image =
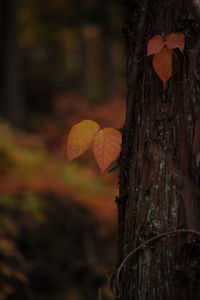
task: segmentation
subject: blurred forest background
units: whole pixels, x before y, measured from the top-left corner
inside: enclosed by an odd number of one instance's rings
[[[121,32],[122,24],[122,7],[119,0],[7,0],[0,3],[0,215],[0,300],[80,300],[113,299],[106,287],[106,274],[111,271],[116,262],[116,239],[117,235],[115,197],[117,193],[117,171],[101,176],[90,151],[70,164],[66,162],[65,153],[66,137],[72,125],[85,119],[93,119],[105,127],[122,128],[124,117],[124,96],[125,92],[124,51]]]

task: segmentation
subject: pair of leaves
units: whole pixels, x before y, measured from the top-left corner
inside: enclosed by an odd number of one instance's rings
[[[156,35],[151,39],[149,41],[147,47],[147,55],[150,55],[155,54],[153,58],[153,67],[155,71],[158,76],[162,81],[164,86],[166,85],[167,81],[171,78],[172,74],[172,61],[173,49],[177,48],[182,52],[183,52],[185,45],[185,35],[182,33],[171,33],[165,37],[163,37],[160,35]]]
[[[91,120],[85,120],[77,124],[72,127],[69,133],[67,143],[67,158],[69,162],[83,154],[86,150],[93,146],[93,150],[96,161],[100,168],[102,173],[106,170],[113,161],[116,160],[120,153],[121,149],[121,142],[122,140],[121,133],[117,130],[113,128],[107,128],[101,129],[98,123]]]

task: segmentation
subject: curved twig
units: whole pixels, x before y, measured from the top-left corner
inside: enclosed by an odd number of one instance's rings
[[[179,229],[181,230],[176,230],[163,233],[157,235],[146,241],[145,241],[129,253],[124,259],[120,265],[117,271],[116,276],[116,287],[117,291],[119,291],[120,279],[120,274],[122,270],[122,269],[127,261],[138,251],[150,243],[156,240],[169,235],[180,233],[189,233],[200,236],[200,232],[192,230],[186,229]]]

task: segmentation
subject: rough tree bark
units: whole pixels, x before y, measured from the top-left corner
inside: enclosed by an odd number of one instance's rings
[[[142,243],[159,234],[179,229],[187,229],[200,231],[200,102],[199,25],[192,13],[190,0],[126,0],[126,25],[124,30],[126,34],[128,55],[127,56],[128,84],[127,111],[120,164],[120,193],[117,199],[119,218],[119,264],[123,261],[131,251]],[[121,271],[118,275],[117,299],[124,300],[144,300],[169,299],[194,300],[200,299],[200,240],[197,234],[179,233],[162,237],[140,249],[121,266]],[[164,89],[161,81],[152,69],[152,57],[146,57],[148,40],[157,34],[165,35],[174,32],[184,32],[186,37],[186,47],[183,55],[179,50],[175,50],[173,66],[173,75]]]

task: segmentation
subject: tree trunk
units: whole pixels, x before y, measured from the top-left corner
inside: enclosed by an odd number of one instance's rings
[[[200,231],[200,126],[200,96],[199,30],[199,24],[191,14],[190,0],[126,0],[125,4],[127,9],[125,29],[128,53],[127,57],[128,81],[127,113],[124,129],[120,169],[120,193],[117,199],[119,218],[119,263],[123,263],[117,275],[118,287],[117,292],[119,300],[144,300],[169,299],[194,300],[200,299],[200,240],[198,234],[183,232],[162,236],[151,242],[147,242],[151,238],[166,232],[182,229]],[[183,54],[176,48],[173,63],[173,75],[164,89],[162,82],[153,71],[152,64],[152,56],[147,56],[147,46],[148,40],[157,34],[166,35],[173,32],[183,32],[186,37],[186,47]],[[146,245],[127,258],[127,255],[146,240]]]
[[[2,54],[1,67],[2,65],[1,75],[2,81],[1,88],[2,104],[4,112],[3,112],[5,117],[14,124],[18,126],[21,126],[23,122],[25,110],[25,106],[23,94],[22,78],[21,59],[21,55],[18,43],[17,16],[17,10],[18,0],[7,0],[2,6],[2,21],[1,23],[3,35],[1,41],[2,39],[2,45],[1,47],[2,51],[1,56]]]
[[[115,92],[114,87],[115,89],[115,78],[114,65],[113,56],[114,36],[114,31],[112,30],[112,26],[115,22],[115,20],[113,20],[113,11],[114,9],[110,2],[108,1],[107,5],[102,7],[104,18],[102,29],[103,34],[102,38],[103,50],[102,52],[103,56],[102,62],[104,83],[105,96],[107,99],[111,99],[111,98]]]
[[[89,84],[89,74],[87,66],[88,64],[87,46],[87,42],[84,35],[84,24],[80,24],[79,29],[78,27],[78,32],[79,50],[79,67],[80,65],[79,74],[79,91],[80,91],[82,95],[86,96],[88,94]]]

